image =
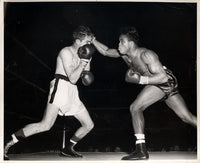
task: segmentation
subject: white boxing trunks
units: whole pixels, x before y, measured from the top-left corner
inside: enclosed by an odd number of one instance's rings
[[[78,114],[86,109],[82,102],[80,101],[78,91],[77,86],[69,82],[68,76],[67,78],[66,76],[59,74],[55,74],[55,78],[50,82],[50,91],[48,97],[48,102],[55,105],[60,109],[58,114],[61,115],[69,116],[73,115]]]

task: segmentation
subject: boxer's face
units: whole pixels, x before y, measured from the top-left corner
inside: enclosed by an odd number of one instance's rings
[[[80,41],[80,46],[84,46],[86,44],[91,44],[92,38],[92,36],[85,36],[85,38],[84,39]]]
[[[118,49],[121,54],[127,54],[130,48],[130,42],[127,37],[126,35],[120,35],[119,40]]]

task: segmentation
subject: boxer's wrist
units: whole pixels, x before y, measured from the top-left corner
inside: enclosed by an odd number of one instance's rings
[[[149,84],[149,77],[147,76],[140,76],[139,84],[143,84],[141,85],[145,84]]]
[[[86,69],[85,68],[88,62],[86,62],[83,60],[81,60],[80,62],[80,66],[82,69]]]
[[[94,42],[96,39],[95,35],[94,37],[93,35],[92,38],[91,43],[95,43]]]

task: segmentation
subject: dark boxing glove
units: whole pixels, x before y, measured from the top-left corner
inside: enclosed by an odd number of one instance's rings
[[[130,68],[127,72],[126,75],[126,81],[129,82],[139,84],[147,84],[149,83],[148,79],[149,80],[148,76],[143,76],[139,74],[139,73],[134,71],[134,70]]]
[[[83,71],[81,75],[82,83],[86,86],[88,86],[93,83],[94,79],[94,75],[89,71]]]
[[[89,61],[94,53],[95,51],[95,49],[93,45],[89,44],[85,44],[85,45],[79,48],[78,51],[78,55],[81,60],[86,62],[90,62]]]

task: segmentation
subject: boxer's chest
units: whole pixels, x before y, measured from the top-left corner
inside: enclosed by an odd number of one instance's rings
[[[134,58],[131,63],[132,70],[133,68],[134,70],[134,71],[138,72],[143,75],[144,74],[149,73],[149,71],[147,65],[138,57],[136,58]]]

